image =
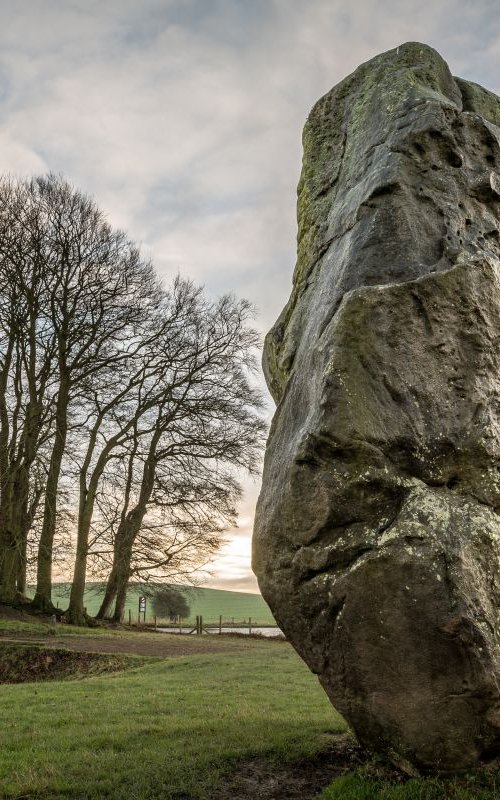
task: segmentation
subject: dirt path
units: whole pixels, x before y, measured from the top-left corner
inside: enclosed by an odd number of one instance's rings
[[[43,637],[19,635],[9,633],[0,637],[0,646],[2,641],[38,644],[52,648],[62,648],[78,652],[112,653],[164,657],[185,656],[206,653],[228,652],[242,651],[249,645],[240,639],[230,637],[202,636],[192,636],[173,634],[134,634],[111,636],[94,636],[90,635],[80,636],[47,636]]]

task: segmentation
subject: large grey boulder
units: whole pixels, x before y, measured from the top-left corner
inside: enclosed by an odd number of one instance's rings
[[[254,567],[263,594],[284,631],[364,745],[386,755],[408,771],[454,771],[476,766],[500,753],[499,629],[500,589],[500,99],[475,84],[453,78],[440,55],[425,45],[409,42],[364,64],[317,102],[305,126],[303,170],[298,189],[298,258],[290,300],[266,340],[264,370],[277,407],[268,443],[254,536]]]

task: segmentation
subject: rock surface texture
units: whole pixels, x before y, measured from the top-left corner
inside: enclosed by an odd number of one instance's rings
[[[254,537],[254,567],[264,596],[284,631],[364,745],[385,755],[409,772],[453,772],[478,765],[500,753],[500,99],[479,86],[453,77],[439,54],[423,44],[407,43],[364,64],[315,104],[305,127],[303,168],[298,190],[298,257],[290,300],[266,340],[264,368],[277,408],[270,433]]]

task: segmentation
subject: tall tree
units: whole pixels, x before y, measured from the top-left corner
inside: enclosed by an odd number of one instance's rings
[[[92,200],[71,188],[66,182],[50,177],[36,181],[35,203],[44,210],[44,226],[41,233],[44,272],[50,303],[50,321],[55,333],[57,349],[58,385],[55,413],[55,432],[45,491],[43,524],[39,545],[36,592],[33,604],[44,610],[51,609],[52,553],[56,524],[57,492],[68,430],[69,410],[72,401],[76,401],[89,383],[98,383],[100,373],[126,360],[136,345],[137,326],[143,325],[159,288],[150,264],[142,260],[137,249],[122,232],[112,230]]]
[[[176,279],[170,292],[159,293],[156,314],[148,316],[147,327],[136,340],[136,347],[118,369],[114,365],[107,386],[102,381],[93,393],[87,436],[87,443],[79,474],[79,508],[76,555],[68,618],[74,622],[84,622],[84,595],[89,541],[96,501],[106,469],[111,462],[125,458],[130,450],[130,441],[136,453],[138,440],[152,433],[151,414],[164,399],[165,381],[179,365],[179,360],[183,355],[184,329],[189,319],[190,310],[197,293],[189,282]]]
[[[30,183],[4,179],[0,184],[0,405],[0,598],[12,601],[17,591],[24,591],[26,579],[26,553],[28,532],[43,490],[42,471],[35,466],[40,450],[50,435],[54,394],[52,376],[55,350],[53,333],[49,330],[44,317],[45,297],[39,256],[36,244],[37,232],[40,226],[39,209],[30,202]]]
[[[193,283],[177,278],[168,291],[162,287],[151,266],[124,233],[111,228],[92,199],[75,190],[62,178],[51,175],[29,180],[0,179],[0,601],[12,602],[26,590],[27,564],[36,565],[36,591],[32,606],[42,611],[54,611],[51,599],[54,556],[74,554],[73,577],[68,617],[72,622],[84,622],[84,594],[88,565],[107,564],[110,573],[100,615],[122,616],[128,583],[132,576],[153,580],[188,573],[216,550],[225,529],[234,519],[239,488],[236,471],[256,469],[263,437],[262,400],[251,379],[258,338],[250,326],[250,305],[227,296],[213,302]],[[69,543],[76,532],[76,549]]]
[[[188,618],[191,610],[184,592],[173,586],[164,586],[156,588],[148,593],[151,599],[154,614],[161,618],[174,618],[178,616],[182,618]]]
[[[6,394],[0,381],[0,467],[5,485],[4,496],[0,498],[0,528],[3,541],[0,594],[5,600],[12,596],[13,576],[24,545],[24,536],[17,532],[12,517],[18,507],[13,501],[12,483],[23,498],[22,509],[25,514],[29,471],[37,449],[36,431],[40,430],[40,415],[44,410],[44,383],[50,380],[52,389],[51,410],[50,449],[43,498],[43,520],[38,551],[36,592],[33,604],[42,610],[51,610],[52,557],[57,515],[58,488],[73,406],[80,404],[90,385],[99,385],[99,374],[127,359],[136,345],[137,329],[144,325],[161,291],[150,264],[141,259],[138,249],[122,233],[111,228],[93,201],[55,175],[26,181],[6,181],[3,193],[6,237],[1,253],[0,268],[4,274],[5,304],[11,315],[3,353],[5,372],[10,377],[15,398],[15,411],[9,416],[5,408]],[[14,467],[5,461],[10,435],[18,431],[21,414],[23,409],[22,453]],[[45,343],[43,365],[37,369],[37,347],[41,335]],[[12,317],[15,308],[24,308],[24,327],[20,332],[18,320]]]
[[[163,391],[150,415],[151,421],[147,436],[138,437],[137,446],[131,450],[123,493],[124,502],[115,534],[112,566],[99,616],[109,615],[111,604],[115,600],[114,619],[119,621],[123,614],[128,582],[134,572],[146,571],[145,564],[134,566],[134,550],[150,510],[159,508],[170,509],[171,516],[177,514],[174,529],[189,523],[201,546],[200,531],[204,532],[207,543],[222,531],[221,519],[229,520],[234,512],[234,503],[240,492],[233,470],[244,469],[255,472],[262,443],[264,424],[260,415],[262,404],[260,393],[251,384],[250,375],[255,368],[254,351],[259,338],[248,324],[251,309],[246,302],[225,297],[214,303],[197,291],[189,318],[184,322],[176,354],[163,378]],[[151,571],[168,566],[175,547],[162,548],[157,535],[146,559]],[[193,515],[202,509],[211,511],[202,524],[194,525]],[[168,348],[168,342],[161,342],[161,348]]]

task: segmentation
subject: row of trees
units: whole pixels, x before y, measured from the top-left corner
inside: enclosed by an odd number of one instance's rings
[[[92,200],[75,190],[60,177],[50,176],[27,180],[3,179],[0,183],[0,600],[11,604],[25,594],[30,570],[37,579],[33,605],[41,611],[52,612],[51,590],[54,567],[73,571],[68,616],[72,622],[83,622],[85,585],[88,575],[108,580],[99,616],[121,619],[129,580],[188,576],[219,547],[224,529],[233,522],[240,490],[236,470],[255,472],[262,443],[261,396],[251,382],[257,337],[249,324],[251,310],[248,303],[226,296],[214,302],[189,281],[178,278],[166,290],[153,268],[124,233],[112,229]]]

